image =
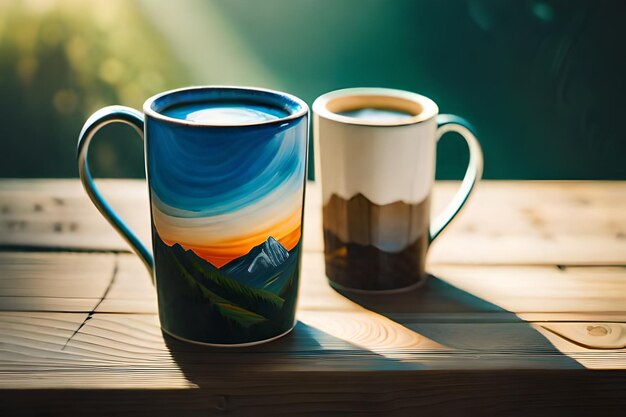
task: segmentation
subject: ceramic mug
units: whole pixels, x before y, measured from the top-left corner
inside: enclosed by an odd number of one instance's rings
[[[78,140],[78,167],[83,186],[96,207],[129,244],[150,270],[157,289],[160,322],[164,332],[183,340],[221,346],[244,346],[270,341],[287,333],[294,327],[301,254],[301,236],[308,147],[308,107],[303,101],[289,94],[264,89],[210,86],[180,89],[162,93],[146,100],[142,113],[129,107],[111,106],[97,111],[85,123]],[[153,255],[115,213],[98,191],[92,179],[87,160],[89,144],[100,128],[115,121],[133,126],[145,142],[145,159],[151,210]],[[255,113],[260,108],[267,119],[221,120],[232,108],[236,112]],[[189,117],[215,110],[221,110],[212,119]],[[195,109],[184,118],[175,115],[190,106]]]
[[[437,104],[428,98],[408,91],[378,88],[354,88],[335,91],[321,96],[313,103],[315,140],[317,152],[318,172],[321,171],[323,199],[323,222],[326,274],[331,285],[341,290],[388,292],[410,289],[425,281],[425,260],[429,246],[461,209],[482,174],[483,162],[481,149],[470,124],[459,116],[439,115]],[[470,152],[469,165],[459,191],[444,211],[431,222],[430,215],[430,198],[435,176],[436,146],[439,139],[447,132],[457,132],[466,140]]]

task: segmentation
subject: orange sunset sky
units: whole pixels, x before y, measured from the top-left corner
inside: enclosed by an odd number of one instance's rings
[[[173,222],[164,221],[163,215],[155,214],[155,222],[159,235],[164,242],[170,246],[177,243],[188,250],[192,250],[199,256],[219,268],[231,261],[246,254],[254,247],[264,242],[271,236],[279,242],[288,250],[292,250],[298,243],[301,237],[301,206],[285,217],[263,227],[252,228],[249,232],[224,238],[218,239],[219,234],[215,236],[215,231],[207,230],[203,234],[200,224],[196,227],[187,227],[179,229],[173,226]]]

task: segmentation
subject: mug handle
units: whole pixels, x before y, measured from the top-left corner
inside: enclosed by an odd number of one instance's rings
[[[483,170],[483,156],[481,147],[474,133],[474,129],[470,123],[461,117],[453,115],[443,114],[437,117],[438,128],[436,133],[437,143],[447,132],[455,132],[461,135],[465,140],[469,149],[469,163],[463,180],[459,189],[443,211],[431,222],[430,231],[430,242],[433,242],[460,211],[467,201],[477,182],[481,179]]]
[[[142,113],[132,108],[116,105],[105,107],[95,112],[85,123],[80,133],[77,148],[77,160],[80,179],[86,192],[95,206],[116,231],[121,235],[143,262],[148,269],[153,280],[154,259],[151,253],[135,234],[124,222],[106,201],[94,183],[87,160],[89,146],[96,133],[103,127],[111,123],[120,122],[129,125],[134,128],[143,141],[144,135],[144,117]]]

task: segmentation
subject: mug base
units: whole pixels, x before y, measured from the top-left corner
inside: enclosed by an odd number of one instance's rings
[[[285,332],[278,335],[270,338],[257,341],[234,344],[221,344],[205,342],[198,341],[189,339],[182,337],[170,332],[162,327],[161,326],[161,330],[168,335],[178,340],[197,345],[204,346],[220,348],[238,348],[249,347],[263,344],[271,342],[276,340],[290,333],[295,327],[296,322],[292,327]]]
[[[336,290],[340,292],[348,292],[357,294],[372,295],[384,295],[401,293],[406,292],[417,289],[423,285],[427,279],[427,275],[425,278],[415,283],[405,287],[396,288],[384,290],[370,290],[347,287],[340,284],[336,283],[329,279],[327,279],[330,286]]]

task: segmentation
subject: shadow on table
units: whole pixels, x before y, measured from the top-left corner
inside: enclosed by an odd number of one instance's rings
[[[496,362],[500,360],[503,367],[516,364],[507,360],[515,354],[524,355],[524,362],[517,364],[526,367],[549,363],[551,368],[584,368],[579,363],[560,351],[546,338],[529,324],[513,313],[499,306],[449,284],[444,279],[431,275],[423,286],[406,292],[394,294],[360,294],[336,290],[350,300],[366,309],[382,315],[406,327],[415,332],[452,350],[483,355],[488,353]],[[490,365],[497,367],[493,360]]]
[[[386,355],[356,344],[299,321],[291,333],[273,342],[246,348],[215,348],[187,343],[164,334],[166,345],[172,357],[189,381],[203,388],[207,387],[213,389],[239,386],[248,378],[257,378],[270,372],[272,381],[293,378],[293,372],[314,371],[312,374],[325,375],[324,371],[352,371],[362,369],[381,371],[391,370],[457,368],[463,369],[484,368],[486,359],[493,369],[545,368],[549,362],[549,368],[583,368],[580,364],[558,350],[540,333],[513,313],[452,285],[432,275],[422,288],[393,295],[368,295],[339,292],[344,296],[365,309],[375,312],[443,346],[443,351],[434,352],[417,348],[403,351],[396,355]],[[455,360],[451,365],[449,360],[453,355]],[[307,378],[311,378],[311,372],[307,372]],[[447,357],[441,353],[451,353]]]
[[[275,341],[251,347],[235,348],[218,348],[193,344],[181,341],[163,332],[165,343],[172,357],[189,381],[203,388],[223,384],[241,385],[242,379],[249,378],[252,373],[258,376],[262,372],[267,372],[280,379],[281,371],[297,372],[302,371],[330,371],[365,369],[387,370],[407,369],[407,366],[396,360],[390,359],[331,335],[323,331],[298,321],[292,332]],[[421,365],[415,364],[411,369],[419,369]]]

